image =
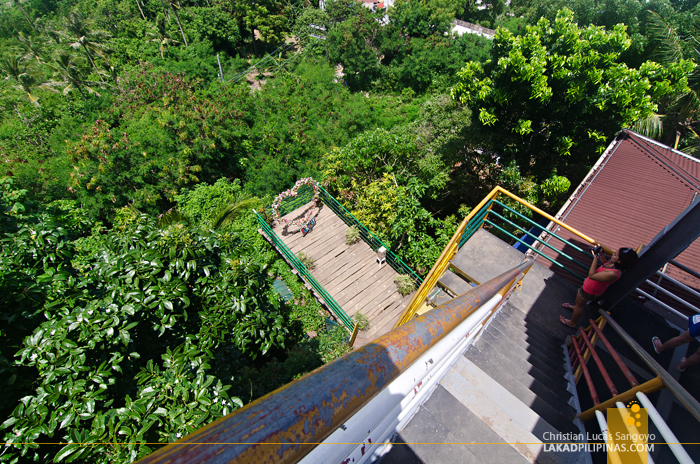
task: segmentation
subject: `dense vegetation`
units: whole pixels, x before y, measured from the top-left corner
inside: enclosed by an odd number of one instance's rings
[[[1,462],[129,462],[151,452],[154,444],[172,441],[346,352],[346,330],[334,323],[260,234],[252,208],[261,208],[301,177],[314,177],[419,273],[426,274],[463,216],[497,184],[550,211],[556,209],[620,128],[631,126],[691,153],[697,140],[698,76],[694,66],[696,2],[638,1],[556,3],[531,0],[463,3],[440,0],[397,0],[389,12],[374,12],[351,0],[330,0],[323,11],[305,1],[135,0],[14,0],[0,10],[0,162],[0,286],[0,384],[5,399],[0,405],[0,432],[6,445],[0,451]],[[500,29],[493,41],[474,35],[454,36],[449,33],[454,18]],[[285,302],[271,286],[276,278],[285,282],[294,297]]]

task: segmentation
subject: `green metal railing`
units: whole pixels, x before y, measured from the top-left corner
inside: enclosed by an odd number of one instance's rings
[[[528,236],[565,259],[567,263],[575,265],[587,271],[590,265],[585,264],[565,252],[554,247],[529,231],[530,226],[534,226],[544,230],[544,228],[531,219],[499,200],[492,199],[484,205],[468,223],[459,243],[460,248],[475,232],[485,224],[489,224],[493,228],[506,236],[519,242],[560,268],[583,281],[585,277],[568,266],[548,256],[524,241],[523,237]],[[548,234],[581,253],[588,254],[588,252],[571,242],[564,239],[552,231],[547,231]],[[513,217],[524,221],[530,225],[527,229],[505,216]],[[494,206],[500,207],[502,212],[495,211]],[[494,218],[500,219],[500,224],[494,223]],[[516,235],[519,231],[520,237]]]
[[[371,247],[373,251],[377,251],[380,247],[384,247],[387,251],[386,258],[389,265],[398,273],[408,275],[413,281],[416,287],[422,283],[422,278],[409,267],[397,256],[392,252],[390,248],[371,232],[345,208],[332,196],[322,188],[320,190],[320,196],[323,202],[339,217],[349,226],[353,226],[357,227],[363,240]]]
[[[355,226],[359,230],[361,238],[371,247],[373,251],[377,251],[380,247],[384,247],[387,251],[386,258],[387,262],[397,273],[408,275],[413,281],[416,287],[422,283],[421,277],[417,274],[398,257],[392,252],[390,248],[371,232],[330,194],[323,188],[319,187],[320,191],[319,195],[323,203],[327,206],[344,222],[349,226]],[[278,209],[281,217],[299,208],[313,200],[313,189],[309,186],[303,186],[295,197],[289,197],[282,200]],[[268,207],[269,212],[272,213],[271,207]]]
[[[327,306],[333,313],[345,326],[348,330],[352,332],[354,328],[354,324],[352,320],[342,308],[316,279],[311,274],[304,265],[298,258],[277,235],[259,214],[255,212],[259,224],[262,230],[276,248],[299,273],[305,280],[321,297]]]

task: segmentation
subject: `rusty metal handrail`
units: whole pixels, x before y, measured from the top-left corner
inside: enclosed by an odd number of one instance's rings
[[[612,346],[605,336],[603,335],[602,331],[592,319],[588,319],[591,324],[591,327],[596,333],[605,346],[609,353],[620,369],[621,371],[632,387],[636,387],[639,383],[634,376],[631,371],[627,366],[622,360],[617,352]]]
[[[694,398],[655,360],[604,310],[600,308],[599,312],[603,317],[628,345],[660,379],[663,384],[669,389],[683,406],[700,422],[700,403]]]
[[[138,462],[143,463],[165,462],[172,463],[206,462],[211,464],[252,462],[293,463],[298,461],[343,424],[415,362],[421,355],[446,336],[485,303],[508,287],[524,272],[532,266],[532,262],[526,262],[440,306],[375,340],[371,343],[330,363],[177,441],[162,448]]]
[[[572,369],[575,369],[574,378],[577,385],[582,374],[582,370],[580,366],[577,367],[572,357]],[[597,346],[598,338],[598,334],[596,333],[591,336],[590,340],[593,347]],[[583,362],[587,363],[591,355],[590,350],[586,349],[583,354]],[[601,330],[605,327],[606,321],[601,317],[596,321],[600,330]],[[586,331],[592,330],[590,326]],[[579,361],[576,356],[575,361]]]
[[[582,369],[586,382],[588,386],[591,397],[595,406],[600,403],[599,398],[597,394],[590,375],[586,365],[583,361],[583,355],[579,346],[576,340],[576,338],[572,338],[571,341],[572,345],[579,360],[579,364]]]
[[[619,394],[618,390],[604,366],[597,353],[596,353],[583,328],[579,328],[583,342],[590,351],[595,363],[599,370],[610,392],[613,397]]]

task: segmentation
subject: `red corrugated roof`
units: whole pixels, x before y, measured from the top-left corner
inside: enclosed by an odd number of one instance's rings
[[[609,148],[596,169],[589,174],[572,198],[571,204],[560,216],[561,221],[613,249],[626,246],[635,248],[641,244],[647,244],[683,211],[700,192],[700,161],[641,136],[631,131],[624,131]],[[700,271],[700,240],[697,240],[677,257],[676,261],[696,271]],[[695,289],[700,289],[700,281],[673,266],[667,274]],[[560,229],[557,234],[588,249],[588,245],[564,229]],[[552,239],[552,245],[559,249],[560,241]],[[582,262],[590,262],[581,258]]]

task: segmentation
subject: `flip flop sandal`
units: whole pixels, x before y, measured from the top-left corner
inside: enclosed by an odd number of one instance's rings
[[[560,323],[561,323],[566,326],[575,330],[576,326],[569,325],[566,321],[566,319],[562,316],[560,316],[559,319]]]
[[[661,354],[662,352],[658,350],[657,346],[656,341],[659,341],[659,344],[661,344],[659,337],[656,337],[656,336],[652,338],[652,342],[654,349],[657,354]]]
[[[681,372],[686,372],[684,371],[688,368],[685,369],[682,369],[679,367],[678,366],[678,371]],[[680,362],[679,364],[685,362],[686,358],[687,357],[683,357]]]
[[[568,303],[564,303],[563,302],[562,307],[573,311],[574,310],[574,306]]]

